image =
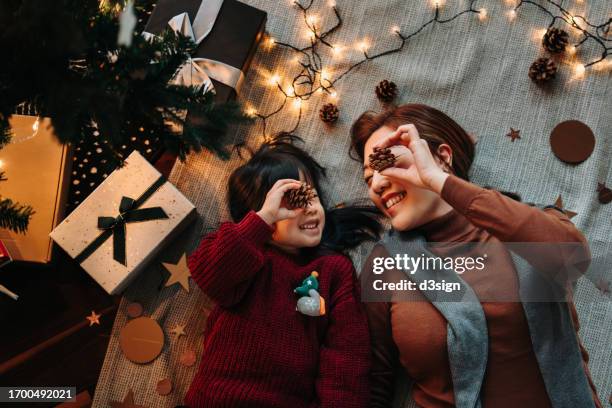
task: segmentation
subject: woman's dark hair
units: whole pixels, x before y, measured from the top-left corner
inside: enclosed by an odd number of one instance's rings
[[[354,123],[351,129],[351,152],[357,153],[358,159],[363,162],[365,144],[372,134],[378,129],[385,126],[395,129],[401,125],[411,123],[415,125],[421,138],[427,141],[430,149],[435,156],[438,146],[442,144],[448,144],[453,152],[452,169],[455,175],[468,181],[468,172],[474,157],[474,140],[461,126],[446,114],[432,107],[421,104],[405,104],[396,106],[380,113],[370,112],[364,112]]]
[[[301,138],[288,134],[281,134],[272,141],[263,144],[246,163],[239,167],[230,175],[228,190],[229,211],[234,222],[238,222],[252,210],[257,211],[262,207],[268,192],[275,182],[281,179],[300,179],[300,172],[306,181],[316,189],[325,212],[326,220],[320,247],[340,252],[354,247],[367,240],[377,240],[383,227],[378,220],[379,212],[374,206],[358,205],[350,205],[331,209],[327,209],[325,197],[320,187],[320,181],[325,175],[325,169],[309,154],[293,143]]]

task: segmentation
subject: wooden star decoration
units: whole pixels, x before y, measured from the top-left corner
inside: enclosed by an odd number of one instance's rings
[[[95,311],[92,310],[91,315],[90,315],[85,318],[89,321],[89,325],[90,327],[96,324],[100,325],[100,323],[99,319],[101,316],[101,314],[96,314]]]
[[[610,282],[602,278],[600,278],[596,286],[597,288],[604,296],[608,296],[610,293]]]
[[[177,339],[181,337],[179,336],[186,336],[186,334],[184,330],[186,325],[181,325],[177,324],[171,331],[171,333],[175,335]]]
[[[510,134],[509,132],[506,136],[511,138],[511,142],[513,142],[517,139],[520,139],[520,130],[516,130],[511,127],[510,130]]]
[[[559,195],[554,205],[562,210],[569,219],[570,219],[577,215],[577,213],[566,209],[563,207],[563,203],[561,195]]]
[[[165,288],[173,284],[178,283],[189,293],[189,277],[191,276],[190,271],[187,264],[187,256],[184,252],[177,264],[167,263],[162,263],[163,266],[169,271],[171,275],[165,284]]]
[[[136,405],[134,402],[134,398],[133,391],[130,389],[122,402],[114,401],[110,401],[110,406],[113,408],[147,408],[147,407],[140,405]]]

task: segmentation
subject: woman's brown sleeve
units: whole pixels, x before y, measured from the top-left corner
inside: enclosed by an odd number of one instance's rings
[[[469,219],[472,224],[485,230],[505,243],[536,243],[536,245],[512,245],[517,253],[539,270],[552,273],[558,279],[560,273],[564,274],[565,278],[576,279],[587,270],[590,260],[590,251],[586,239],[563,212],[553,208],[542,210],[512,199],[495,190],[486,189],[452,175],[447,178],[440,196],[454,208]]]

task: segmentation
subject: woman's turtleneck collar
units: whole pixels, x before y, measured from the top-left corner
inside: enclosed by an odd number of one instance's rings
[[[476,228],[467,218],[454,209],[451,209],[450,211],[414,229],[423,235],[428,242],[456,242],[469,241],[468,235],[474,232]]]

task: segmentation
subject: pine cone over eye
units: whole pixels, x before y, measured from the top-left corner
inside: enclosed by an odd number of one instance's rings
[[[306,208],[316,196],[316,194],[313,187],[306,183],[301,183],[300,187],[296,189],[292,189],[286,192],[285,195],[287,202],[291,209],[302,208]]]
[[[390,148],[386,148],[374,147],[373,152],[369,156],[369,167],[374,170],[379,172],[394,165],[397,159],[397,157],[391,152]]]

